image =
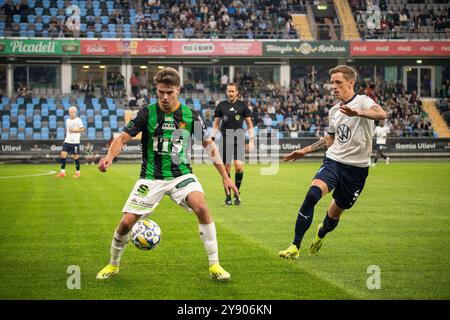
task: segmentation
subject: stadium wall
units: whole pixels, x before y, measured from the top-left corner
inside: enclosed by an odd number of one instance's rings
[[[392,158],[401,158],[409,160],[429,158],[450,160],[450,138],[388,138],[385,153]],[[62,142],[56,142],[52,140],[28,141],[16,141],[0,141],[0,161],[5,163],[16,162],[22,162],[43,163],[54,162],[59,156],[62,149]],[[317,139],[311,138],[291,138],[277,140],[257,141],[258,148],[247,157],[248,162],[252,163],[256,163],[268,158],[276,158],[317,141]],[[90,153],[96,154],[98,158],[107,154],[108,145],[105,141],[95,140],[84,140],[80,146],[81,159],[87,154],[86,149],[88,143],[92,145],[93,149]],[[132,140],[124,147],[119,159],[128,160],[139,160],[141,156],[141,150],[140,141],[136,140]],[[193,162],[196,163],[200,158],[200,162],[209,160],[207,156],[197,142],[193,142],[192,148]],[[316,159],[324,157],[322,152],[318,152],[308,155],[308,158]]]

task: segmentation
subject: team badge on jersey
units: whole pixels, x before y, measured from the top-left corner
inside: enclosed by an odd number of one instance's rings
[[[132,129],[134,127],[134,123],[131,119],[126,125],[127,130],[128,129]]]
[[[337,129],[337,137],[339,142],[344,143],[348,142],[350,140],[351,136],[351,131],[349,127],[344,124],[341,124]]]
[[[181,129],[185,129],[187,125],[187,123],[183,121],[180,121],[179,124],[179,128]]]
[[[238,120],[236,121],[240,120],[240,115],[236,115],[235,118],[235,120]]]

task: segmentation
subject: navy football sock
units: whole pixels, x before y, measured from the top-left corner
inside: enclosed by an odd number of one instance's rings
[[[293,243],[295,245],[299,248],[304,235],[309,228],[312,222],[314,210],[314,208],[317,203],[321,198],[322,192],[320,188],[316,186],[311,186],[300,209],[296,222],[295,231],[295,235]]]
[[[334,230],[338,224],[339,222],[339,218],[337,219],[333,219],[327,215],[329,214],[327,213],[324,219],[322,228],[319,229],[318,235],[320,238],[324,238],[326,234]]]
[[[75,162],[76,167],[76,171],[79,171],[80,169],[80,163],[79,159],[76,159]]]
[[[61,169],[64,170],[66,165],[66,159],[65,158],[61,158],[60,162],[61,164]]]
[[[235,183],[238,190],[239,190],[242,182],[244,173],[242,172],[235,172]]]

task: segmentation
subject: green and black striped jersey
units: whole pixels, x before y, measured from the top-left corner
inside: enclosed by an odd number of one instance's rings
[[[183,104],[174,112],[169,114],[164,113],[159,107],[157,102],[141,109],[134,118],[129,121],[123,129],[123,131],[134,137],[140,132],[142,132],[141,145],[142,143],[142,161],[140,178],[144,179],[155,180],[169,180],[187,174],[192,173],[192,168],[190,165],[190,147],[191,135],[200,140],[205,140],[209,138],[209,134],[205,125],[198,112]]]

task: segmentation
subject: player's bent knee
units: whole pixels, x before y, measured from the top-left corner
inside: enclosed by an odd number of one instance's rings
[[[310,187],[306,196],[307,200],[315,204],[321,199],[322,195],[322,191],[320,187],[314,185]]]
[[[128,233],[132,228],[135,223],[139,218],[138,216],[131,214],[127,214],[125,213],[120,222],[118,230],[120,235],[121,233],[122,235]]]

